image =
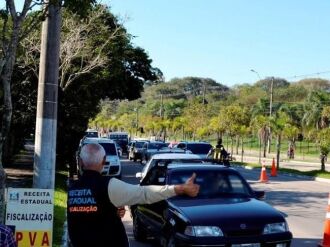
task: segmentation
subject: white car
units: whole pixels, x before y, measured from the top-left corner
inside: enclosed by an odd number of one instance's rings
[[[145,176],[149,170],[156,166],[162,166],[162,164],[169,163],[175,164],[176,163],[180,163],[181,165],[186,162],[192,164],[190,163],[197,162],[201,164],[202,160],[199,155],[192,154],[186,153],[163,153],[161,154],[156,154],[151,157],[151,158],[144,167],[142,171],[143,172],[136,173],[136,177],[140,179],[140,182]]]
[[[106,162],[104,166],[102,171],[102,175],[113,176],[120,178],[121,178],[121,165],[119,156],[117,148],[115,142],[106,138],[83,138],[79,146],[78,155],[82,146],[89,143],[97,143],[101,145],[104,149],[106,153]],[[78,168],[81,173],[81,169],[78,163]]]

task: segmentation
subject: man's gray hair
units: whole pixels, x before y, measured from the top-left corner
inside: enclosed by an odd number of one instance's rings
[[[100,144],[96,143],[88,143],[90,144],[85,144],[81,149],[80,153],[80,157],[85,167],[90,167],[101,163],[103,160],[106,154],[104,149]]]

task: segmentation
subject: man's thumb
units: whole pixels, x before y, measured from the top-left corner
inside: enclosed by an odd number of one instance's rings
[[[186,181],[186,184],[190,184],[194,183],[194,181],[196,177],[196,173],[193,173],[191,177]]]

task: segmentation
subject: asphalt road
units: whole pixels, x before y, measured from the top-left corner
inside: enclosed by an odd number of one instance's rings
[[[291,247],[308,247],[317,246],[323,236],[323,227],[328,199],[328,194],[330,191],[330,184],[326,183],[313,181],[306,178],[291,177],[286,175],[280,175],[274,178],[270,178],[269,183],[261,183],[257,182],[260,175],[260,171],[254,170],[246,170],[242,168],[237,168],[241,173],[249,182],[254,189],[266,191],[266,201],[280,211],[285,215],[291,231],[294,237]],[[134,184],[139,183],[135,176],[136,172],[142,171],[143,165],[126,160],[122,160],[123,176],[124,181]],[[134,240],[132,232],[132,222],[128,211],[123,219],[130,242],[131,247],[140,247],[155,246],[153,242],[147,243],[140,243]]]

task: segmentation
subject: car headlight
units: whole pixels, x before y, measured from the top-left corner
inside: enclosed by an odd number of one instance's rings
[[[219,227],[213,226],[187,226],[184,233],[189,236],[204,237],[218,237],[223,236],[223,233]]]
[[[288,227],[286,222],[282,222],[278,223],[274,223],[268,224],[264,227],[263,234],[270,234],[286,232],[288,231]]]

